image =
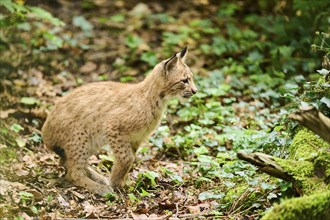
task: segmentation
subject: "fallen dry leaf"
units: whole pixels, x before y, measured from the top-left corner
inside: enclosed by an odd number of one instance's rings
[[[141,220],[148,219],[148,216],[145,214],[138,214],[132,213],[132,216],[134,220]]]
[[[210,208],[210,206],[209,202],[206,201],[206,202],[192,206],[189,206],[187,207],[190,213],[193,214],[198,214]]]
[[[9,114],[11,114],[17,111],[14,109],[7,109],[9,110],[1,111],[0,112],[0,118],[3,119],[7,118]]]
[[[197,206],[187,206],[188,209],[191,214],[199,214],[200,212],[200,208],[197,204]]]
[[[93,205],[91,205],[89,201],[85,201],[82,203],[85,213],[86,211],[86,217],[91,217],[90,215],[94,212],[95,208]]]
[[[97,65],[93,62],[90,62],[90,61],[86,63],[80,68],[80,72],[83,73],[89,73],[95,71],[97,69]]]
[[[76,191],[72,191],[72,193],[80,199],[84,200],[85,198],[85,196],[81,194]]]
[[[57,198],[60,204],[61,205],[65,207],[69,207],[71,205],[66,201],[65,200],[60,194]]]
[[[38,191],[35,189],[26,189],[28,190],[24,190],[27,192],[33,194],[34,198],[39,199],[43,198],[43,194]]]
[[[0,194],[4,196],[7,195],[8,192],[11,192],[16,189],[17,190],[23,190],[28,188],[28,187],[22,184],[17,182],[13,182],[2,179],[0,179]]]
[[[24,163],[18,163],[20,164],[15,164],[13,165],[13,169],[14,173],[18,176],[25,176],[29,175],[29,171],[27,170],[26,169],[26,164]]]

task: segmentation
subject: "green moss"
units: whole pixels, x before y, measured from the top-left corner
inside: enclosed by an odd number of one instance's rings
[[[223,202],[230,205],[228,206],[232,208],[233,203],[237,202],[237,204],[234,204],[236,208],[241,206],[242,209],[244,209],[252,206],[252,204],[257,203],[260,198],[261,194],[265,192],[260,191],[256,191],[253,187],[251,189],[249,185],[245,183],[241,183],[232,188],[228,189],[224,198],[223,197]]]
[[[242,185],[239,185],[241,186],[236,186],[232,188],[227,191],[225,197],[224,196],[224,201],[227,202],[231,203],[232,202],[242,194],[248,187],[245,185],[246,186]]]
[[[10,165],[13,160],[17,158],[17,144],[14,137],[18,135],[6,127],[9,127],[4,123],[5,122],[0,120],[0,167],[5,167]],[[4,169],[0,169],[0,172],[5,172]]]
[[[316,175],[322,177],[323,175],[326,180],[326,182],[330,182],[330,152],[328,151],[321,151],[318,156],[315,160],[314,162],[316,170]]]
[[[275,161],[287,172],[295,177],[304,177],[313,176],[314,170],[314,166],[312,162],[301,160],[299,161],[287,159],[288,160],[283,159],[275,158]]]
[[[298,198],[294,198],[282,201],[280,204],[276,204],[273,208],[266,213],[262,220],[297,220],[295,219],[303,220],[307,220],[311,219],[316,220],[320,220],[329,219],[330,201],[330,191],[324,191],[326,192],[317,193],[309,196],[305,196]]]
[[[290,154],[289,158],[295,160],[310,160],[314,158],[318,153],[320,149],[325,149],[330,148],[330,145],[317,136],[316,134],[309,130],[305,128],[303,128],[296,134],[292,143],[290,146]]]
[[[317,136],[313,132],[303,128],[296,134],[294,139],[290,147],[290,154],[289,159],[284,159],[274,158],[277,163],[289,174],[293,176],[295,180],[295,185],[301,190],[303,194],[310,194],[329,188],[328,184],[330,177],[330,153],[326,150],[330,148],[330,145]]]
[[[324,191],[324,189],[328,189],[329,188],[327,184],[321,179],[316,177],[313,177],[309,178],[301,178],[296,180],[299,180],[295,183],[298,185],[299,183],[301,190],[302,188],[302,194],[304,194],[309,195],[317,192]]]
[[[296,135],[290,147],[290,154],[288,159],[284,159],[274,158],[277,163],[289,174],[293,176],[295,187],[300,190],[304,196],[299,198],[293,198],[282,201],[279,205],[275,205],[273,209],[269,210],[262,219],[265,220],[269,219],[274,220],[284,220],[297,219],[301,220],[308,219],[329,219],[330,201],[330,152],[328,151],[330,145],[313,133],[305,128],[302,128]]]
[[[8,162],[10,162],[17,158],[16,149],[11,149],[7,147],[5,147],[0,149],[0,165],[3,166],[4,166],[11,163]]]

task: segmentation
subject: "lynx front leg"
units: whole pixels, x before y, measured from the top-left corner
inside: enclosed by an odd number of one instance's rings
[[[135,159],[135,156],[132,149],[130,144],[129,143],[125,143],[117,140],[116,145],[113,145],[112,147],[115,160],[110,176],[110,183],[113,189],[119,189],[123,187],[126,177],[126,176],[132,165]],[[112,141],[112,143],[114,142],[116,141]]]
[[[72,146],[67,148],[67,157],[65,165],[67,172],[66,178],[74,184],[74,185],[85,188],[94,193],[102,195],[108,192],[112,192],[113,191],[111,187],[107,185],[100,182],[94,181],[92,177],[96,177],[90,174],[87,164],[87,160],[89,156],[88,146],[86,142],[80,142],[80,147],[78,151],[76,145],[72,145]]]
[[[109,192],[113,192],[113,189],[110,187],[106,185],[100,184],[97,182],[96,182],[88,177],[87,177],[86,173],[77,173],[77,169],[75,172],[75,173],[70,175],[70,180],[77,186],[79,186],[87,189],[93,193],[101,195],[103,195]]]
[[[87,167],[88,176],[93,180],[101,184],[109,185],[109,180],[107,178],[100,174],[92,168],[91,167]]]

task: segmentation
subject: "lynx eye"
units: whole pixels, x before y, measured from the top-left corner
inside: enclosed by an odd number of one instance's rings
[[[189,79],[187,78],[182,80],[181,81],[186,84],[189,83]]]

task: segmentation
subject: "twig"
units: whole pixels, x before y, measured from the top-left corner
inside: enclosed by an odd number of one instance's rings
[[[237,205],[242,198],[246,198],[245,197],[246,194],[248,195],[252,193],[250,192],[251,193],[247,193],[249,190],[249,188],[248,188],[237,198],[236,198],[232,204],[231,209],[230,207],[229,213],[232,213],[233,211],[233,209],[235,209]]]
[[[184,214],[177,216],[180,218],[191,218],[206,217],[217,217],[221,219],[226,219],[224,218],[229,217],[227,216],[214,214],[212,213],[201,213],[197,214]]]
[[[174,204],[176,205],[176,212],[175,216],[177,217],[179,212],[179,207],[178,203]]]

